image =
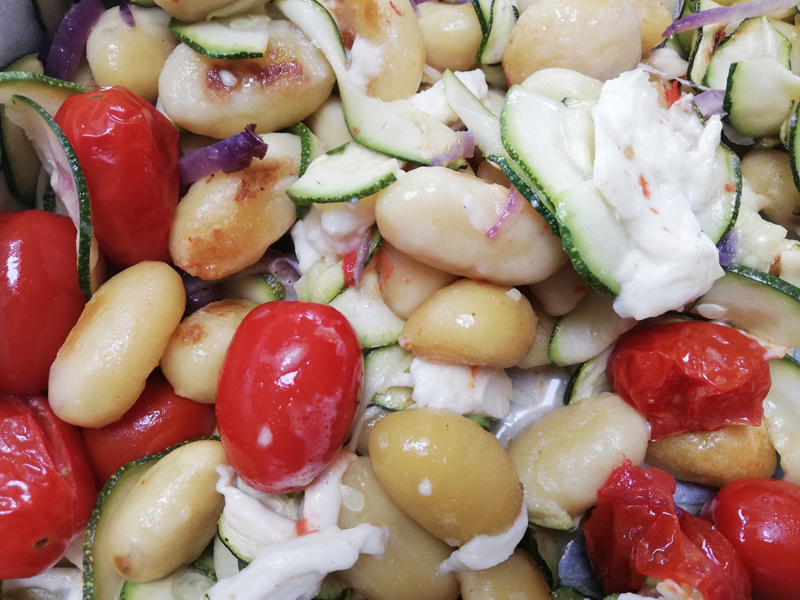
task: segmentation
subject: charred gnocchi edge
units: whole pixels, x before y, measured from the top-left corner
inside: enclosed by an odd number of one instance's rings
[[[161,452],[132,461],[122,466],[113,474],[100,491],[97,502],[86,528],[83,550],[83,600],[114,600],[122,586],[122,577],[119,578],[119,585],[113,585],[113,591],[105,589],[98,591],[98,587],[105,587],[106,583],[102,580],[98,583],[97,578],[101,577],[95,564],[96,536],[99,527],[104,521],[103,517],[107,514],[107,510],[118,507],[120,502],[130,490],[132,484],[136,482],[150,467],[154,463],[174,450],[195,441],[209,440],[220,441],[219,436],[208,436],[179,443]]]
[[[90,299],[92,295],[91,272],[91,256],[93,235],[88,187],[79,162],[71,144],[61,129],[47,111],[30,98],[15,95],[11,97],[11,102],[5,109],[12,109],[14,117],[18,117],[25,122],[26,135],[33,138],[34,133],[28,130],[28,127],[33,128],[51,144],[55,154],[53,158],[61,167],[60,172],[70,172],[76,195],[75,201],[77,213],[73,218],[77,231],[77,269],[80,288],[86,298]]]
[[[518,167],[512,166],[511,162],[502,156],[494,155],[489,155],[486,159],[499,167],[517,190],[533,207],[542,217],[555,235],[560,235],[559,225],[554,213],[545,206],[540,200],[539,194],[526,180],[519,172]]]

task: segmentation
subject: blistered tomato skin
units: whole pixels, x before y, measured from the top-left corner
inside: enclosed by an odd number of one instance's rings
[[[238,474],[254,489],[270,493],[285,493],[307,484],[331,461],[342,446],[354,420],[363,374],[363,362],[360,345],[354,331],[343,315],[329,306],[314,303],[274,301],[258,306],[245,317],[232,338],[220,373],[215,404],[218,427],[226,455]]]
[[[171,262],[168,249],[169,231],[179,198],[179,153],[177,129],[149,103],[122,87],[112,87],[70,97],[62,105],[55,118],[74,148],[86,178],[90,193],[93,228],[101,249],[116,266],[124,268],[145,260]]]
[[[783,481],[761,478],[739,480],[725,485],[704,510],[703,515],[709,517],[736,549],[744,561],[752,582],[753,596],[756,600],[795,600],[800,592],[800,495],[800,486]]]
[[[79,288],[76,253],[76,229],[68,217],[35,210],[0,214],[0,394],[23,395],[39,393],[47,388],[49,370],[59,349],[79,317],[86,301]]]
[[[648,576],[657,580],[669,580],[696,588],[705,600],[750,600],[750,584],[744,564],[731,543],[709,522],[677,509],[673,499],[677,482],[667,472],[654,468],[641,469],[627,462],[614,471],[598,494],[598,503],[584,527],[588,554],[595,570],[603,583],[606,593],[639,591]]]
[[[731,328],[707,322],[687,321],[637,329],[620,340],[611,355],[607,369],[607,377],[618,394],[641,413],[651,423],[651,441],[683,433],[716,430],[728,424],[760,425],[763,414],[762,402],[769,390],[771,381],[764,350],[756,341]]]
[[[177,395],[170,384],[161,376],[150,376],[144,390],[132,408],[128,410],[120,420],[104,427],[83,429],[83,435],[97,485],[101,487],[119,467],[133,460],[162,451],[180,442],[211,435],[215,427],[214,406],[201,404]]]
[[[30,577],[53,565],[61,558],[68,545],[86,524],[93,510],[96,492],[85,450],[78,430],[57,418],[43,397],[36,396],[23,399],[0,396],[0,529],[2,536],[0,547],[0,580]]]

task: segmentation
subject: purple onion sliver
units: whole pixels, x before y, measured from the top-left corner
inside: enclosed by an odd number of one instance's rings
[[[356,258],[353,270],[353,278],[356,288],[360,289],[361,282],[365,269],[367,259],[371,245],[372,235],[372,231],[367,231],[364,235],[357,249]]]
[[[45,75],[70,82],[72,81],[84,51],[91,30],[105,10],[101,0],[79,0],[67,13],[56,31],[45,67]]]
[[[447,153],[434,156],[429,163],[430,166],[445,166],[449,165],[462,157],[470,158],[474,155],[475,145],[475,136],[470,132],[458,132],[456,141],[452,143],[448,149]]]
[[[718,245],[719,257],[719,264],[722,266],[729,266],[732,262],[736,254],[737,246],[736,238],[733,232],[730,232],[725,235]]]
[[[267,151],[267,145],[260,136],[255,133],[255,124],[250,124],[245,127],[244,131],[212,145],[192,151],[180,159],[181,186],[186,186],[208,175],[221,171],[226,174],[236,172],[248,167],[254,158],[263,159]]]
[[[486,232],[486,236],[491,239],[494,239],[497,235],[505,222],[510,218],[512,214],[516,212],[519,204],[519,194],[516,188],[512,186],[503,211],[496,221],[492,228]]]
[[[129,0],[120,0],[120,4],[119,9],[121,18],[125,26],[130,27],[135,27],[136,23],[130,5]]]
[[[190,295],[187,295],[186,308],[186,313],[191,314],[213,302],[220,301],[222,297],[219,289],[216,285],[205,289],[202,289]]]
[[[673,21],[678,20],[683,9],[685,4],[684,0],[678,0],[675,5],[672,17]]]
[[[725,91],[723,90],[708,90],[693,97],[693,100],[705,118],[715,115],[721,115],[723,112],[723,102]]]
[[[218,283],[215,281],[207,281],[191,275],[180,269],[176,268],[177,271],[181,277],[187,297],[206,289],[214,286]]]
[[[712,24],[726,24],[752,17],[756,17],[793,8],[797,4],[797,0],[754,0],[741,4],[714,8],[689,15],[676,21],[663,32],[662,36],[666,38],[678,33],[700,28]]]
[[[427,0],[409,0],[410,3],[415,13],[418,18],[422,18],[422,14],[417,5],[419,2],[423,2]]]

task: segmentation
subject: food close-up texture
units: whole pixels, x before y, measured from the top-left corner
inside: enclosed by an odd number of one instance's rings
[[[787,0],[0,0],[0,600],[800,600],[800,4]]]

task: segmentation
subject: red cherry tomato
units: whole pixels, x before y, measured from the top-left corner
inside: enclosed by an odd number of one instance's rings
[[[754,598],[758,600],[796,600],[800,595],[800,486],[783,481],[760,478],[737,480],[724,486],[713,500],[706,506],[703,515],[711,519],[719,530],[731,543],[742,557],[751,578]]]
[[[0,547],[0,580],[30,577],[53,565],[61,558],[68,545],[86,524],[93,509],[96,491],[79,431],[57,418],[43,397],[18,398],[0,397],[0,529],[2,536]]]
[[[307,484],[331,461],[342,446],[354,419],[363,373],[363,363],[360,345],[352,328],[343,315],[329,306],[313,303],[276,301],[260,305],[247,315],[234,334],[221,370],[216,399],[217,421],[226,455],[237,472],[251,487],[270,493],[287,492]]]
[[[86,301],[80,290],[78,282],[76,250],[76,229],[68,217],[35,210],[16,213],[0,213],[0,394],[23,395],[39,393],[47,388],[49,370],[59,349],[79,317]]]
[[[147,260],[171,262],[168,248],[169,230],[179,197],[179,159],[178,130],[149,103],[122,87],[112,87],[70,97],[62,105],[54,118],[72,144],[85,175],[90,194],[93,229],[99,244],[111,261],[122,268]]]
[[[651,326],[636,330],[620,340],[610,357],[606,374],[619,395],[646,417],[651,426],[651,441],[687,432],[716,430],[728,424],[743,424],[760,425],[763,414],[762,402],[769,390],[771,381],[764,350],[756,341],[731,328],[707,322],[689,321]]]
[[[102,486],[119,467],[133,460],[162,451],[180,442],[210,435],[215,427],[214,406],[201,404],[177,395],[170,384],[161,376],[152,376],[147,382],[144,390],[132,408],[127,411],[119,421],[100,428],[82,430],[97,485]]]
[[[603,583],[606,593],[639,591],[648,576],[662,581],[667,579],[693,587],[702,593],[704,600],[750,600],[750,585],[745,566],[733,547],[711,523],[683,511],[679,518],[673,499],[675,480],[666,472],[656,468],[641,469],[626,461],[623,466],[615,469],[598,495],[598,503],[584,526],[587,549],[592,563]]]

